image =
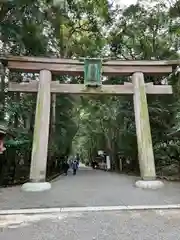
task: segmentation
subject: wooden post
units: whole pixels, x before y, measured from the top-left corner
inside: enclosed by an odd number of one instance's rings
[[[49,130],[50,112],[51,92],[50,94],[51,76],[51,72],[47,70],[41,70],[40,73],[38,91],[36,107],[36,112],[34,129],[34,133],[32,151],[31,161],[30,178],[30,183],[24,184],[23,189],[23,190],[28,191],[42,191],[47,190],[51,187],[50,183],[45,183],[46,174],[47,156],[48,146]]]
[[[54,135],[56,128],[56,94],[52,94],[52,132]]]
[[[135,117],[136,129],[137,138],[138,150],[139,161],[141,176],[143,180],[155,180],[156,178],[155,166],[152,142],[150,126],[148,109],[144,79],[143,73],[139,72],[135,72],[132,77],[132,81],[134,88],[134,98],[133,96],[134,104]]]

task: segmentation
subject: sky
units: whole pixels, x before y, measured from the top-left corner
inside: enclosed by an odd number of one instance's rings
[[[134,4],[138,1],[136,0],[118,0],[118,1],[123,3],[127,5]]]
[[[122,4],[127,6],[132,4],[136,4],[137,0],[114,0],[113,2],[116,2],[117,4]],[[111,2],[112,2],[112,1]]]

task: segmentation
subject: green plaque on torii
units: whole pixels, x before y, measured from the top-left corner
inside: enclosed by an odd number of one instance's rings
[[[101,73],[102,71],[102,59],[98,58],[87,58],[85,59],[84,60],[84,82],[85,86],[90,87],[97,87],[102,85]]]

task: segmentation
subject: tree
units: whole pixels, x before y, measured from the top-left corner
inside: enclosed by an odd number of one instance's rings
[[[153,4],[148,7],[140,1],[136,5],[132,5],[124,9],[117,8],[118,18],[109,33],[108,41],[110,48],[110,56],[114,58],[132,60],[144,59],[149,60],[158,60],[177,59],[179,56],[178,52],[179,48],[177,43],[178,35],[178,31],[172,31],[175,27],[177,21],[175,15],[171,16],[172,8],[177,8],[176,2],[172,7],[167,8],[167,4],[163,4],[159,1],[153,1]],[[94,156],[97,152],[97,148],[104,149],[109,152],[112,157],[113,165],[117,170],[119,168],[118,153],[125,159],[130,160],[132,170],[138,170],[137,149],[136,136],[132,100],[127,97],[121,97],[117,98],[111,97],[112,98],[90,100],[85,104],[90,104],[85,108],[90,112],[87,120],[87,113],[84,114],[80,124],[82,124],[80,136],[80,149],[86,149],[85,157],[93,152]],[[173,136],[169,134],[179,121],[179,95],[175,94],[171,97],[165,97],[154,96],[148,97],[149,110],[151,127],[155,157],[157,167],[179,161],[179,143]],[[176,93],[178,89],[178,80],[177,76],[174,72],[170,77],[165,76],[156,78],[148,77],[144,78],[146,82],[154,82],[154,84],[161,84],[165,81],[172,85]],[[128,80],[123,77],[117,77],[107,79],[108,84],[119,84]]]
[[[35,1],[25,1],[19,0],[17,1],[5,2],[0,4],[0,50],[2,55],[10,54],[17,55],[50,56],[75,57],[90,55],[100,52],[104,43],[99,34],[102,24],[107,23],[110,15],[107,1],[102,1],[103,7],[97,2],[81,1],[77,3],[74,1],[67,1],[67,9],[53,5],[53,1],[45,1],[41,0]],[[7,152],[1,158],[1,173],[0,184],[4,185],[18,181],[24,181],[28,178],[29,171],[34,121],[35,105],[36,99],[33,94],[6,93],[6,79],[19,82],[29,79],[35,79],[39,76],[33,74],[7,73],[6,69],[2,68],[1,81],[3,90],[1,94],[2,105],[1,108],[1,119],[6,120],[9,128],[15,137],[12,139],[6,139]],[[71,150],[72,140],[78,128],[76,121],[76,100],[70,96],[57,96],[53,101],[51,112],[51,119],[48,162],[47,174],[51,175],[55,172],[59,172],[59,166],[61,159],[64,155],[68,155]],[[82,81],[82,78],[71,78],[62,75],[59,79],[53,77],[53,80],[58,80],[62,82],[71,81],[73,82]],[[94,43],[89,42],[89,38],[94,38]],[[94,37],[97,36],[99,40]],[[90,43],[92,47],[89,48]],[[75,117],[72,117],[74,113]]]
[[[126,8],[110,5],[107,0],[91,1],[78,1],[70,0],[64,1],[62,5],[54,5],[54,1],[45,0],[31,1],[17,0],[0,4],[0,54],[27,55],[53,57],[77,58],[82,57],[111,57],[119,59],[175,59],[179,58],[178,52],[179,48],[178,1],[173,1],[170,5],[153,0],[149,6],[142,1]],[[119,169],[119,155],[131,162],[128,168],[134,171],[138,170],[136,135],[132,99],[128,97],[86,97],[78,98],[71,96],[53,96],[52,101],[48,163],[48,175],[58,172],[62,157],[76,151],[81,152],[84,158],[91,159],[96,155],[98,149],[103,149],[111,155],[113,169]],[[7,184],[16,180],[27,179],[29,171],[34,121],[35,103],[36,97],[32,94],[6,93],[7,77],[12,81],[20,82],[29,79],[36,79],[38,75],[30,74],[8,73],[6,69],[1,68],[1,85],[2,91],[0,97],[1,101],[0,120],[6,120],[14,136],[13,140],[7,139],[7,150],[5,155],[1,155],[1,173],[0,184]],[[175,95],[171,97],[148,97],[150,118],[155,156],[157,167],[179,161],[179,141],[176,136],[170,133],[179,131],[179,84],[178,77],[175,72],[168,77],[166,76],[156,78],[146,77],[145,81],[160,84],[164,81],[173,85]],[[61,82],[82,83],[83,77],[70,77],[65,75],[58,77],[53,76],[53,80],[57,80]],[[105,80],[104,84],[118,84],[131,80],[124,77],[112,77]]]

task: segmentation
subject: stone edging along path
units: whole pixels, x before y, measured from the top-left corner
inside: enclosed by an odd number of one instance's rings
[[[82,212],[92,212],[119,211],[126,211],[149,210],[170,210],[175,209],[179,210],[180,208],[180,204],[171,204],[173,205],[168,204],[166,205],[144,205],[124,206],[107,206],[87,207],[76,207],[56,208],[37,208],[27,209],[7,210],[0,210],[0,215],[9,215],[28,214],[43,214],[52,213],[50,214],[57,213],[63,213]]]

